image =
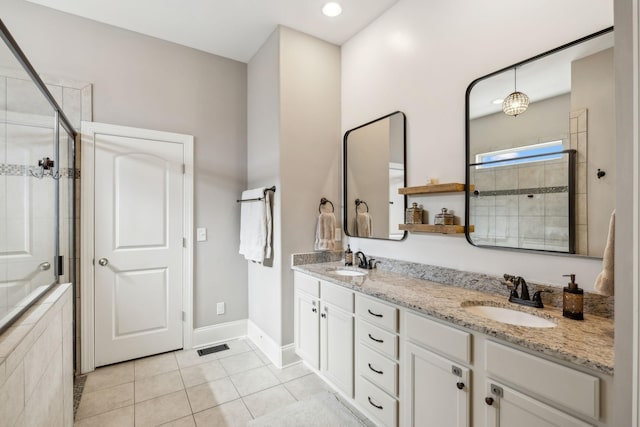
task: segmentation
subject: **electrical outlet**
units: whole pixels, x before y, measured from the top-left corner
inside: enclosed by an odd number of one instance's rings
[[[336,241],[340,241],[342,240],[342,236],[341,229],[339,228],[335,228],[335,239]]]
[[[221,315],[225,313],[225,303],[223,302],[219,302],[221,303],[217,303],[217,315]]]
[[[207,229],[203,227],[199,227],[198,229],[197,227],[196,240],[199,241],[206,241],[207,239]]]

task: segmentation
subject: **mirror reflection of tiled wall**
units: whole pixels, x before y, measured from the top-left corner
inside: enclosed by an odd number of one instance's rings
[[[569,155],[565,154],[562,159],[542,161],[526,164],[487,168],[471,167],[471,183],[475,185],[476,194],[470,196],[470,222],[476,227],[472,237],[475,244],[568,252],[570,235],[569,228]]]

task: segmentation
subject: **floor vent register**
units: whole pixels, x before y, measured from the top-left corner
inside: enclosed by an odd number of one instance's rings
[[[201,349],[197,350],[199,356],[204,356],[210,354],[215,353],[229,349],[229,346],[226,344],[220,344],[222,345],[218,345]]]

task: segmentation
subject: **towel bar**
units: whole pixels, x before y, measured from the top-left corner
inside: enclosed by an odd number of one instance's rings
[[[236,202],[239,203],[251,201],[255,201],[264,200],[264,197],[257,197],[259,198],[245,199],[237,199]],[[276,190],[275,184],[274,186],[265,189],[264,191],[265,195],[267,191],[270,191],[275,192]]]

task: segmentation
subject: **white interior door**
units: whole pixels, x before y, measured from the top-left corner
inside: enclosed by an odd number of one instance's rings
[[[92,137],[94,152],[94,270],[95,367],[181,348],[183,344],[182,313],[183,279],[184,171],[184,146],[172,140],[175,135],[129,128],[103,126],[103,132],[93,132]]]

